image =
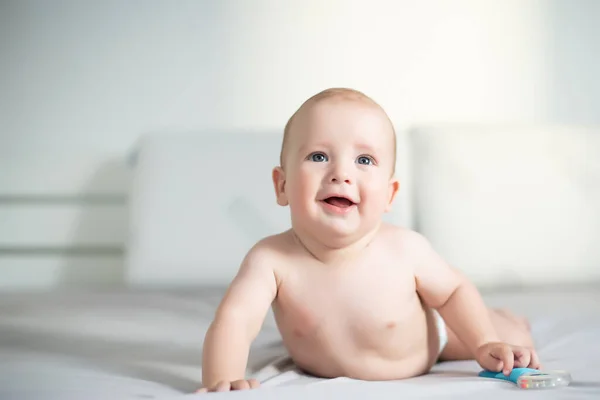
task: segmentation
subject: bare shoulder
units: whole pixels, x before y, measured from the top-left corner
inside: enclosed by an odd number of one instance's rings
[[[415,251],[425,251],[431,247],[429,242],[425,236],[418,232],[404,227],[386,223],[382,225],[381,230],[382,237],[387,241],[391,242],[396,247],[411,249]]]
[[[265,237],[256,243],[247,254],[247,258],[263,260],[265,261],[281,259],[286,257],[293,244],[290,231],[286,231],[281,233]]]
[[[384,224],[381,230],[385,245],[398,259],[402,259],[416,269],[423,264],[431,264],[432,260],[437,257],[435,250],[428,239],[423,234],[407,228],[388,224]]]
[[[265,237],[256,243],[247,253],[242,264],[242,269],[268,269],[273,273],[278,281],[281,275],[281,266],[285,265],[290,256],[293,245],[293,239],[289,230],[278,234]]]
[[[236,312],[243,314],[248,313],[249,309],[263,309],[276,298],[280,284],[280,280],[278,271],[285,253],[284,243],[279,235],[274,235],[260,240],[247,252],[242,261],[237,273],[230,284],[219,307],[219,313],[225,312],[229,313]]]
[[[444,303],[448,296],[457,286],[460,282],[460,278],[455,269],[450,266],[442,256],[438,254],[429,240],[421,233],[405,228],[390,226],[386,226],[384,232],[393,242],[393,250],[398,258],[404,260],[414,274],[417,291],[420,294],[427,304],[434,307]]]

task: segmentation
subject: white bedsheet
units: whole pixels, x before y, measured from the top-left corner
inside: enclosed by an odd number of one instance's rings
[[[201,376],[201,348],[204,335],[223,290],[199,289],[183,293],[127,291],[38,294],[7,294],[0,296],[0,399],[116,399],[201,398],[206,395],[189,394],[198,387]],[[271,313],[252,348],[249,366],[252,373],[264,383],[260,390],[222,394],[210,394],[208,398],[286,398],[314,400],[340,398],[441,398],[476,397],[487,400],[526,397],[530,399],[599,399],[600,394],[600,287],[488,294],[484,296],[489,305],[508,307],[531,318],[533,333],[544,366],[549,369],[568,369],[575,380],[569,388],[534,392],[521,391],[509,383],[482,379],[475,376],[480,369],[475,362],[455,362],[438,364],[429,375],[402,381],[384,382],[366,382],[343,379],[327,380],[301,375],[290,364],[274,362],[286,357]]]

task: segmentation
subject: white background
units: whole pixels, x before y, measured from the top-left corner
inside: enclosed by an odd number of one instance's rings
[[[0,1],[0,269],[0,287],[26,287],[85,282],[118,282],[122,274],[119,250],[125,237],[128,176],[124,161],[142,133],[154,132],[262,130],[277,133],[300,103],[316,92],[331,86],[353,87],[369,94],[384,106],[398,128],[441,122],[599,124],[600,82],[599,2],[592,0],[564,1],[519,0],[329,1],[224,0],[220,1],[31,1]],[[89,194],[105,194],[90,202]],[[80,253],[67,255],[73,249],[80,249]]]

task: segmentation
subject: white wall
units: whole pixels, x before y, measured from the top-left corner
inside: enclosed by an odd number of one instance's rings
[[[140,133],[148,130],[247,127],[280,128],[296,106],[308,96],[327,86],[351,86],[364,90],[382,102],[398,124],[437,120],[527,120],[548,118],[548,25],[543,1],[373,1],[368,6],[362,1],[187,1],[109,2],[45,1],[11,2],[2,4],[2,91],[1,98],[3,151],[62,151],[65,146],[91,152],[120,153],[127,150]]]
[[[44,286],[59,283],[67,255],[75,246],[95,266],[98,254],[119,259],[119,246],[92,240],[82,244],[79,238],[101,221],[121,221],[117,231],[124,232],[123,207],[128,181],[123,159],[142,133],[199,130],[280,130],[289,116],[304,99],[327,86],[350,86],[364,91],[382,103],[399,129],[415,124],[441,122],[598,123],[600,118],[595,106],[600,98],[600,82],[595,76],[600,66],[597,38],[600,32],[594,18],[600,10],[600,3],[591,0],[571,2],[524,0],[326,1],[227,0],[217,1],[31,1],[0,1],[0,209],[0,229],[11,229],[0,237],[10,236],[16,223],[24,232],[39,232],[17,244],[10,240],[0,243],[0,267],[19,276],[3,285],[31,285],[32,275],[14,269],[16,253],[21,263],[28,250],[36,247],[36,265],[47,274],[37,284]],[[64,201],[71,207],[73,216],[56,220],[56,205]],[[98,219],[93,207],[111,205],[113,216]],[[121,272],[118,266],[106,277],[118,282]],[[15,210],[30,217],[15,219]],[[99,230],[110,232],[114,224]]]

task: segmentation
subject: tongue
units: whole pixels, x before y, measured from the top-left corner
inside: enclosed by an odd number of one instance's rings
[[[345,198],[337,197],[331,197],[326,200],[326,202],[332,205],[342,208],[350,207],[353,203],[349,200]]]

